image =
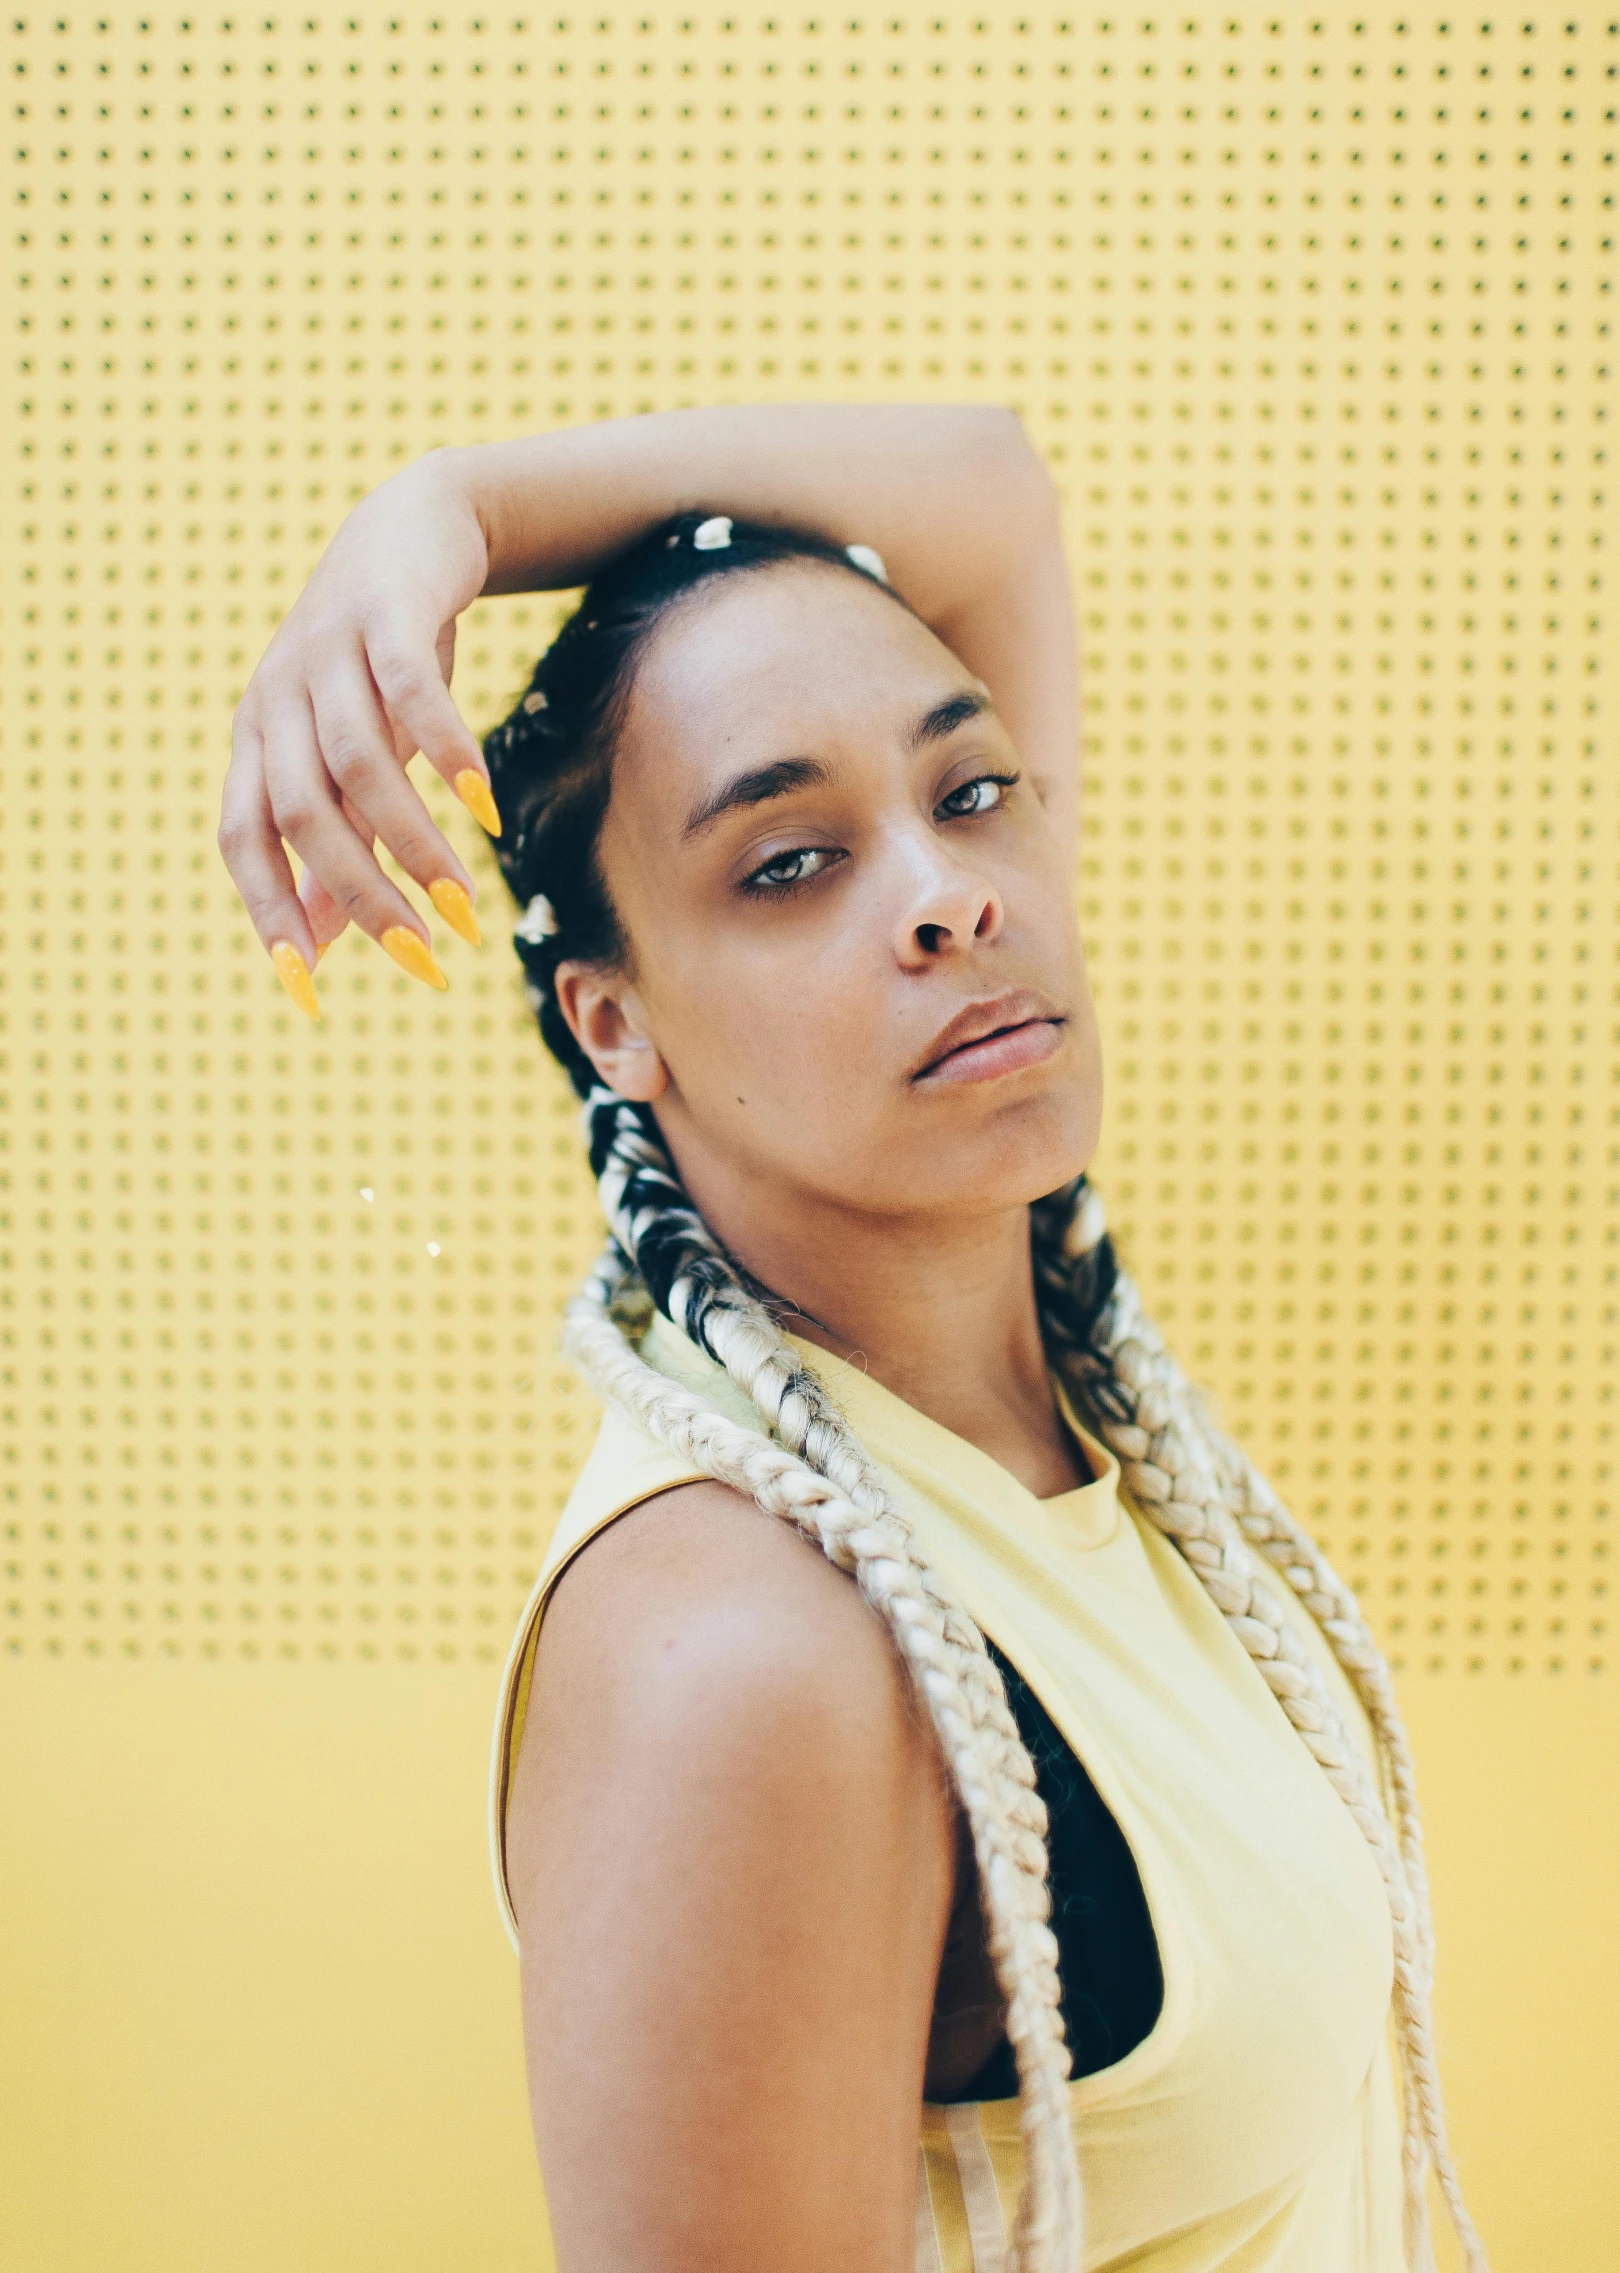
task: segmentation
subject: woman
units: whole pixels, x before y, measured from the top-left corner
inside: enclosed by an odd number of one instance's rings
[[[1098,1136],[1100,1052],[1072,903],[1077,725],[1072,609],[1053,490],[1013,418],[990,411],[910,408],[689,411],[426,458],[356,508],[269,649],[239,710],[220,842],[264,943],[306,1009],[318,953],[349,920],[440,985],[421,917],[374,860],[376,836],[470,939],[472,885],[402,768],[419,747],[495,835],[540,1031],[580,1091],[612,1241],[570,1317],[569,1343],[608,1408],[512,1651],[497,1735],[493,1832],[519,1945],[535,2129],[562,2272],[1133,2266],[1147,2273],[1383,2273],[1430,2264],[1422,2188],[1432,2165],[1474,2268],[1485,2263],[1451,2174],[1428,2020],[1432,1944],[1410,1760],[1384,1667],[1352,1599],[1243,1455],[1211,1425],[1118,1270],[1084,1172]],[[479,593],[588,586],[515,710],[479,750],[446,694],[456,617]]]

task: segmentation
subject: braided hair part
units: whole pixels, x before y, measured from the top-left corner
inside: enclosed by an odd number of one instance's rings
[[[602,875],[597,844],[611,789],[613,750],[640,657],[657,623],[715,577],[802,558],[885,582],[877,555],[808,534],[688,513],[651,531],[596,579],[535,670],[528,692],[483,746],[507,829],[496,854],[525,919],[514,938],[542,1035],[583,1099],[585,1132],[611,1239],[567,1316],[564,1342],[592,1386],[684,1459],[797,1529],[854,1579],[888,1631],[935,1731],[973,1840],[986,1933],[1017,2065],[1026,2178],[1009,2248],[1008,2273],[1079,2273],[1083,2255],[1081,2190],[1069,2111],[1057,1944],[1049,1927],[1045,1810],[996,1667],[974,1620],[926,1558],[874,1460],[781,1328],[781,1307],[718,1242],[685,1191],[652,1112],[605,1087],[575,1040],[556,1001],[555,970],[564,957],[626,967],[630,954]],[[1432,2028],[1433,1940],[1411,1755],[1386,1666],[1354,1598],[1248,1458],[1216,1428],[1119,1267],[1098,1197],[1083,1177],[1031,1207],[1031,1244],[1041,1325],[1050,1363],[1082,1415],[1120,1460],[1126,1495],[1183,1555],[1367,1840],[1389,1896],[1403,2103],[1404,2226],[1409,2273],[1433,2273],[1424,2186],[1432,2167],[1462,2243],[1467,2273],[1489,2273],[1449,2155]],[[637,1345],[655,1308],[717,1362],[748,1397],[760,1425],[745,1427],[647,1365]],[[1271,1563],[1325,1635],[1372,1727],[1386,1804],[1318,1667],[1259,1573],[1256,1557]]]

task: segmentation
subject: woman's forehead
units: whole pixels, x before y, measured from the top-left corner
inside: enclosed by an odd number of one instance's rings
[[[736,574],[676,609],[654,633],[637,670],[620,737],[620,755],[633,769],[652,757],[666,777],[672,767],[689,783],[758,756],[763,763],[872,745],[967,677],[958,661],[922,622],[867,579],[826,565],[795,563]]]

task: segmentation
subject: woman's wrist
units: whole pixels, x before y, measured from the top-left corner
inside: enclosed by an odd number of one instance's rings
[[[447,534],[460,521],[463,534],[482,559],[486,582],[493,560],[492,529],[485,510],[483,495],[471,462],[480,446],[441,445],[422,454],[390,477],[373,495],[405,508],[412,518],[427,516]]]
[[[514,589],[513,579],[528,565],[512,557],[510,495],[515,475],[511,444],[445,445],[427,453],[404,472],[421,476],[433,491],[465,510],[476,524],[485,557],[484,592]],[[535,437],[526,442],[526,449],[535,449],[544,438]]]
[[[598,566],[664,512],[653,469],[626,440],[625,431],[641,422],[627,418],[593,427],[450,448],[429,455],[444,461],[439,473],[477,521],[487,559],[484,595],[571,588],[587,582]]]

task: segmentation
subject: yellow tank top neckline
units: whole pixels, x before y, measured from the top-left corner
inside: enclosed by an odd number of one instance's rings
[[[1159,1947],[1165,1998],[1151,2034],[1115,2065],[1070,2083],[1070,2104],[1086,2196],[1087,2273],[1403,2273],[1398,2121],[1387,2026],[1392,1960],[1386,1893],[1364,1839],[1293,1731],[1257,1671],[1177,1551],[1120,1497],[1118,1462],[1064,1409],[1093,1466],[1095,1481],[1041,1501],[987,1455],[847,1363],[795,1342],[886,1475],[926,1555],[1034,1691],[1117,1820],[1138,1867]],[[561,1571],[588,1540],[635,1504],[702,1474],[611,1408],[562,1515],[515,1636],[501,1687],[491,1771],[491,1849],[502,1916],[516,1939],[505,1874],[505,1811],[545,1605]],[[1016,2100],[920,2109],[917,2273],[1001,2273],[1023,2166]],[[758,1418],[743,1392],[669,1321],[656,1317],[640,1347],[648,1363],[750,1427]],[[1371,1732],[1327,1644],[1279,1576],[1262,1574],[1313,1656],[1371,1760]]]

